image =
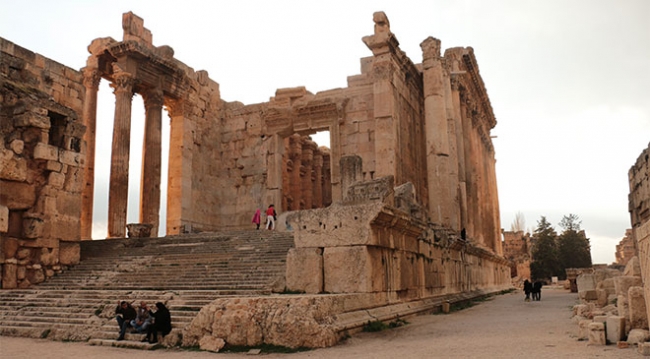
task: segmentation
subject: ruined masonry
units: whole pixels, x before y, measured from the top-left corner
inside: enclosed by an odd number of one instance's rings
[[[362,39],[372,55],[360,60],[360,74],[348,77],[348,87],[312,94],[303,87],[278,89],[268,102],[248,105],[221,100],[218,83],[209,78],[207,71],[197,71],[177,60],[171,46],[154,46],[152,34],[133,12],[122,15],[123,39],[99,38],[90,42],[87,65],[77,72],[0,38],[0,68],[0,214],[2,289],[27,288],[79,263],[85,240],[91,237],[94,182],[97,98],[100,81],[108,81],[114,90],[115,101],[108,211],[108,242],[125,240],[132,98],[137,93],[143,96],[146,114],[139,225],[128,229],[158,237],[161,175],[168,175],[167,237],[248,229],[253,212],[273,202],[280,214],[278,230],[293,236],[293,245],[287,250],[285,275],[277,280],[287,291],[305,293],[297,297],[251,299],[215,298],[183,329],[178,344],[239,343],[235,330],[264,333],[253,337],[268,344],[322,346],[335,344],[344,330],[359,328],[372,308],[381,320],[433,310],[449,299],[469,298],[510,288],[510,265],[503,256],[494,151],[489,131],[497,124],[472,48],[449,48],[442,52],[440,40],[430,37],[421,42],[423,63],[415,63],[401,50],[384,12],[373,14],[374,33]],[[282,333],[271,320],[265,328],[242,328],[234,323],[288,305],[294,318],[312,317],[311,327],[294,333]],[[163,105],[170,116],[169,173],[161,173],[161,136]],[[318,147],[309,136],[320,131],[330,131],[330,148]],[[314,335],[321,332],[323,340],[286,342],[288,336]],[[264,325],[244,320],[249,326]]]

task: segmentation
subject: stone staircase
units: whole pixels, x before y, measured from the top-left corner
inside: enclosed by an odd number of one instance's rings
[[[61,340],[88,341],[92,344],[134,347],[149,349],[152,345],[140,342],[142,334],[127,334],[125,341],[116,342],[118,327],[114,318],[114,310],[118,301],[127,300],[137,305],[143,300],[153,307],[154,302],[163,301],[171,311],[173,334],[178,333],[190,322],[202,307],[218,297],[231,296],[257,296],[283,290],[287,252],[293,245],[293,234],[273,231],[248,230],[150,238],[98,240],[81,242],[81,262],[71,269],[29,289],[13,290],[0,290],[0,335],[45,338]]]

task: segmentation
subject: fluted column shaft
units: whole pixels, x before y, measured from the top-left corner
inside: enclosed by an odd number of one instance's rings
[[[302,157],[301,164],[303,173],[302,182],[302,198],[304,203],[304,207],[300,209],[312,209],[313,183],[312,179],[313,161],[313,155],[316,145],[313,141],[309,140],[305,140],[303,143],[302,152]]]
[[[140,222],[153,225],[151,233],[151,237],[157,237],[158,233],[160,208],[161,158],[161,142],[163,94],[160,89],[151,89],[143,93],[143,97],[145,106],[145,129],[144,133],[140,201]]]
[[[97,98],[99,85],[101,78],[99,71],[95,68],[85,68],[83,71],[83,83],[86,90],[84,99],[83,118],[83,122],[86,127],[86,131],[84,135],[84,141],[86,145],[86,155],[84,177],[82,192],[81,214],[80,223],[81,239],[92,239],[92,229],[94,198],[94,172],[95,160],[96,126]]]
[[[313,185],[313,191],[312,208],[323,208],[323,194],[322,187],[323,179],[322,181],[323,173],[322,169],[323,165],[323,158],[322,153],[319,148],[314,151],[313,162],[313,170],[314,174]]]
[[[116,99],[114,121],[109,191],[108,230],[108,238],[125,237],[128,196],[128,180],[130,141],[131,114],[133,91],[133,76],[127,73],[122,72],[114,74],[114,82],[112,85]]]

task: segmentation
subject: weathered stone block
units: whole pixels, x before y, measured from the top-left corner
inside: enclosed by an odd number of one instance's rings
[[[21,260],[27,258],[31,255],[31,249],[29,248],[21,248],[17,250],[15,256],[16,259]]]
[[[621,316],[608,316],[606,322],[606,338],[609,343],[616,343],[622,340],[625,336],[625,318]]]
[[[131,238],[149,238],[151,235],[151,231],[153,227],[153,224],[132,223],[127,225],[128,237]]]
[[[583,291],[592,290],[596,289],[596,283],[594,279],[594,275],[589,273],[589,274],[584,273],[579,275],[576,279],[577,287],[578,285],[578,290],[579,292]]]
[[[624,276],[630,276],[641,277],[641,268],[639,259],[637,256],[633,256],[628,262],[624,270],[623,275]]]
[[[65,179],[65,175],[61,173],[57,172],[50,172],[49,176],[48,177],[48,184],[53,187],[57,189],[62,189]]]
[[[79,263],[80,259],[80,246],[78,242],[61,242],[59,249],[59,261],[61,265],[74,265]]]
[[[638,346],[637,351],[638,349],[638,353],[644,356],[650,356],[650,343],[639,343]]]
[[[9,223],[9,211],[8,207],[5,206],[0,204],[0,233],[5,233],[8,231]]]
[[[47,116],[44,116],[30,111],[14,117],[14,125],[17,127],[34,127],[44,129],[48,129],[51,127],[50,120]]]
[[[34,284],[42,283],[45,279],[45,275],[43,269],[41,268],[36,268],[36,266],[35,265],[33,269],[27,271],[26,279],[31,283]]]
[[[636,344],[645,342],[650,340],[650,332],[649,330],[641,329],[631,329],[627,336],[627,342],[630,344]]]
[[[579,298],[586,301],[596,301],[598,298],[597,291],[592,289],[593,290],[580,290],[579,293]]]
[[[199,340],[199,346],[201,350],[209,351],[213,352],[217,352],[225,346],[225,341],[221,338],[219,338],[208,335],[209,336],[205,336]]]
[[[383,290],[385,286],[384,278],[383,274],[384,270],[381,266],[381,254],[379,250],[363,246],[356,246],[352,247],[332,247],[326,248],[323,255],[324,263],[324,282],[325,291],[331,293],[363,293]]]
[[[593,322],[588,325],[589,333],[589,345],[606,345],[605,324],[601,322],[597,323]]]
[[[302,291],[306,293],[314,294],[322,292],[323,288],[323,248],[291,248],[287,255],[286,284],[288,289],[294,291]]]
[[[9,261],[5,261],[4,265],[2,267],[3,271],[2,276],[2,289],[12,289],[17,288],[18,283],[17,282],[17,265],[13,263],[9,263]]]
[[[26,238],[38,238],[42,236],[43,232],[43,228],[44,224],[43,219],[34,217],[23,217],[23,236]]]
[[[57,161],[59,160],[59,148],[54,146],[48,145],[44,143],[38,143],[34,149],[34,159]]]
[[[19,247],[18,240],[17,240],[13,238],[3,238],[3,239],[0,244],[1,246],[2,244],[2,251],[4,254],[5,258],[14,258],[16,254]]]
[[[62,172],[63,164],[57,161],[47,161],[46,164],[46,170],[51,171],[58,172]]]
[[[640,277],[628,276],[620,276],[615,278],[614,277],[615,289],[617,295],[627,295],[629,288],[635,286],[643,286],[642,281]]]
[[[630,287],[628,291],[628,304],[629,316],[630,324],[632,329],[648,329],[648,321],[645,298],[644,297],[644,292],[642,287]]]
[[[22,154],[24,150],[24,141],[16,139],[11,142],[10,145],[11,150],[18,155]]]
[[[603,307],[607,305],[607,297],[608,299],[607,291],[602,289],[598,289],[596,290],[597,298],[597,302],[598,306]]]
[[[25,158],[13,156],[8,157],[2,156],[0,159],[0,179],[12,181],[19,181],[21,182],[27,180],[27,162]],[[7,151],[10,153],[12,151]]]
[[[71,166],[79,167],[79,166],[83,165],[85,159],[84,155],[76,152],[64,150],[61,150],[60,153],[60,158],[59,158],[61,163]]]
[[[583,319],[578,321],[578,340],[588,340],[589,338],[589,326],[593,321],[589,319]]]

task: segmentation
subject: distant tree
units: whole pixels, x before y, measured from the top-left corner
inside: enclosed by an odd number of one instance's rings
[[[565,230],[558,236],[558,251],[560,263],[564,269],[569,268],[583,268],[592,266],[592,262],[590,250],[590,243],[584,231],[580,229],[581,222],[576,214],[570,214],[564,216],[559,225]]]
[[[515,217],[511,225],[511,231],[514,232],[524,231],[525,227],[525,219],[523,213],[519,211],[515,215]]]
[[[531,272],[531,276],[533,280],[549,279],[553,276],[564,277],[563,269],[558,258],[557,239],[557,233],[543,215],[542,216],[533,234],[532,240],[533,244],[532,253]]]

